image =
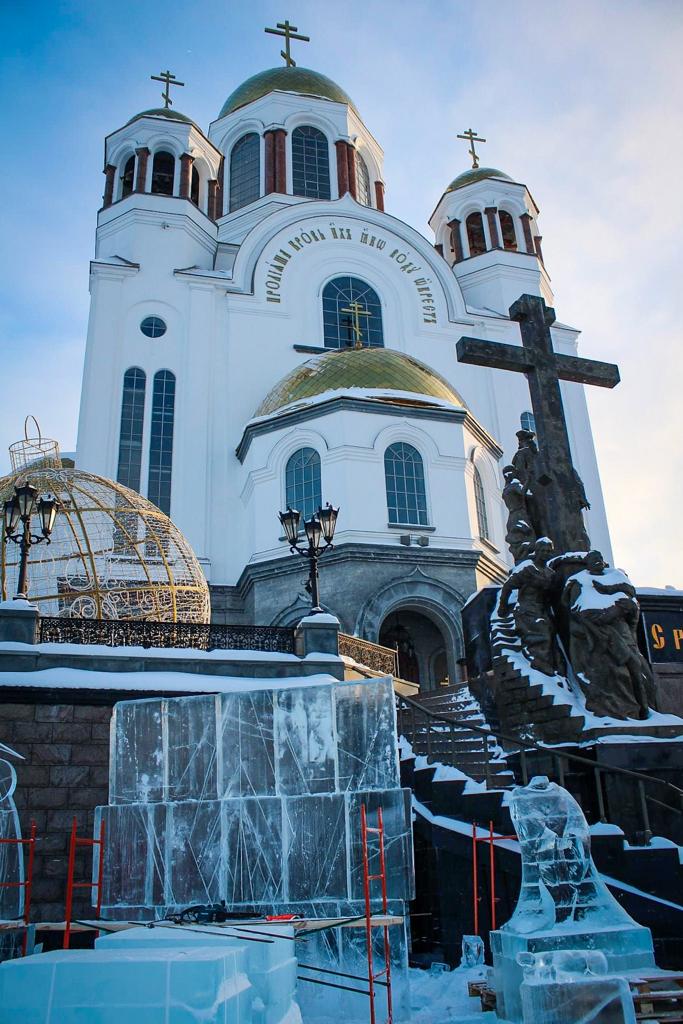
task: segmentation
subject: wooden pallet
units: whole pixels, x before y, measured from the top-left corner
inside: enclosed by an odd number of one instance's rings
[[[637,1021],[666,1022],[672,1024],[683,1024],[683,973],[664,973],[655,975],[632,977],[628,979],[633,997]]]

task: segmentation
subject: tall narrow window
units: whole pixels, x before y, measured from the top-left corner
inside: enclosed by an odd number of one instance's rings
[[[504,248],[513,251],[517,250],[517,244],[514,221],[512,215],[508,212],[504,210],[499,210],[499,217],[502,239]]]
[[[340,348],[353,347],[357,344],[364,346],[383,347],[382,309],[377,293],[366,282],[354,277],[346,276],[333,279],[325,287],[322,295],[324,346],[331,348]]]
[[[387,448],[384,458],[386,489],[389,523],[394,524],[423,526],[428,525],[423,461],[418,451],[412,446],[401,441]]]
[[[199,206],[200,188],[200,180],[199,173],[196,167],[193,165],[191,173],[191,182],[190,199],[195,205]]]
[[[137,491],[140,489],[146,375],[141,368],[133,367],[124,373],[117,478],[118,482]]]
[[[230,160],[230,212],[239,209],[258,199],[260,194],[260,139],[258,133],[249,133],[238,140],[233,147]]]
[[[371,191],[369,173],[366,165],[362,157],[356,152],[356,171],[357,193],[357,199],[360,204],[369,207],[372,205],[371,200]]]
[[[150,446],[148,486],[148,498],[166,514],[170,516],[174,420],[175,391],[176,381],[175,375],[166,369],[155,373],[153,389]]]
[[[473,477],[475,504],[479,536],[484,539],[489,540],[490,538],[484,489],[481,477],[477,468],[473,466]]]
[[[169,196],[173,196],[175,165],[175,158],[171,153],[163,151],[155,153],[153,161],[151,192]]]
[[[121,198],[124,198],[132,193],[134,188],[135,156],[131,155],[125,163],[121,177]]]
[[[466,219],[466,229],[470,256],[474,256],[486,252],[486,242],[482,216],[480,212],[475,212],[468,215]]]
[[[299,126],[292,133],[292,156],[293,194],[316,199],[331,199],[328,140],[320,130],[312,126]]]
[[[311,517],[322,504],[321,481],[321,465],[319,455],[315,449],[307,447],[298,450],[290,457],[286,465],[285,476],[286,505],[301,512],[302,521]]]

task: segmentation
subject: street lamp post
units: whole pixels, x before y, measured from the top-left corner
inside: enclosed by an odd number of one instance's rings
[[[15,495],[4,503],[4,539],[6,543],[12,541],[20,546],[20,566],[16,598],[26,597],[27,583],[27,571],[29,551],[33,545],[45,542],[49,544],[58,510],[58,500],[52,495],[38,496],[38,489],[28,482],[21,485],[15,485]],[[40,534],[31,533],[31,518],[35,512],[40,518]]]
[[[299,537],[300,513],[288,506],[287,510],[278,514],[292,553],[297,553],[309,560],[309,578],[307,586],[312,602],[311,614],[321,613],[323,610],[320,605],[318,560],[332,545],[339,508],[335,508],[328,502],[324,508],[320,508],[303,524],[307,543],[306,547],[302,546]]]

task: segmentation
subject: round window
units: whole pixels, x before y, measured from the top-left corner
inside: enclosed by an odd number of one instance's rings
[[[167,329],[166,324],[160,317],[154,316],[144,318],[140,325],[140,329],[143,334],[150,338],[157,338],[165,334]]]

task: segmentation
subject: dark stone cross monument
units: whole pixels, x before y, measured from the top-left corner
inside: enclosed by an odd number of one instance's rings
[[[524,293],[510,308],[509,316],[520,324],[522,346],[504,344],[462,336],[457,343],[457,358],[461,362],[525,373],[528,380],[539,445],[537,482],[542,488],[542,494],[537,494],[544,507],[544,520],[551,525],[548,531],[558,552],[587,550],[587,539],[581,510],[585,503],[581,482],[573,466],[569,440],[559,382],[565,380],[611,388],[620,382],[618,367],[614,364],[554,353],[550,329],[556,318],[554,310],[546,306],[544,298]]]

